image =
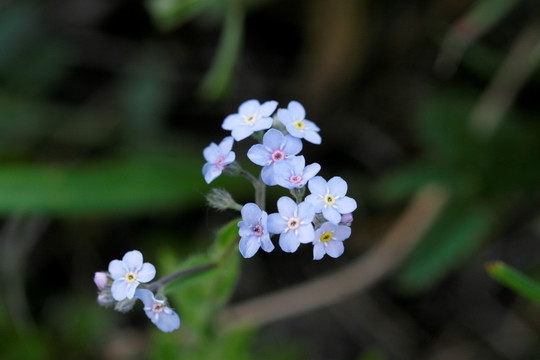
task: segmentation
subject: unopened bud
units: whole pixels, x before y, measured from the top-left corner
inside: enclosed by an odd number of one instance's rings
[[[347,226],[349,226],[351,225],[353,221],[353,217],[352,213],[345,213],[347,214],[342,214],[341,219],[341,223]]]
[[[235,161],[225,166],[223,170],[224,173],[231,176],[239,176],[242,170],[242,168],[238,162]]]
[[[108,285],[109,281],[108,274],[105,272],[95,272],[94,278],[94,282],[99,290],[103,290]]]
[[[134,297],[131,299],[127,298],[123,300],[116,303],[114,307],[115,310],[120,312],[125,313],[131,310],[138,299]]]
[[[210,192],[206,197],[209,206],[219,210],[223,210],[232,209],[241,210],[241,205],[235,202],[235,201],[232,197],[229,192],[223,189],[213,188]]]

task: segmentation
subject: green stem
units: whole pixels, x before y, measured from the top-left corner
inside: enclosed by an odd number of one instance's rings
[[[176,271],[160,279],[153,282],[146,284],[140,288],[145,288],[152,291],[156,291],[157,290],[162,291],[164,286],[173,281],[177,279],[191,275],[208,270],[215,268],[218,265],[215,263],[210,263]]]
[[[255,178],[252,174],[244,170],[241,170],[240,174],[245,177],[251,181],[254,187],[255,191],[255,202],[259,207],[262,210],[266,209],[265,208],[265,185],[259,177],[259,179]]]

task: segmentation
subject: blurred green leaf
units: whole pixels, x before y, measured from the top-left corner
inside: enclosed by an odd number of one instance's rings
[[[215,11],[215,8],[221,8],[226,5],[229,0],[224,1],[220,0],[147,0],[146,2],[149,12],[152,16],[156,25],[162,30],[170,30],[183,24],[194,17],[206,11]]]
[[[536,281],[503,262],[497,261],[486,264],[486,269],[489,275],[500,283],[532,301],[540,305],[540,283]]]
[[[238,59],[242,41],[244,25],[244,11],[238,1],[230,1],[227,10],[224,25],[217,52],[214,58],[210,69],[204,78],[199,91],[200,95],[207,100],[211,101],[215,101],[222,97],[230,87],[235,67]]]
[[[75,166],[5,164],[0,173],[0,213],[8,214],[13,212],[32,213],[47,213],[64,216],[75,215],[118,215],[130,213],[139,213],[174,207],[185,206],[202,201],[203,197],[199,191],[203,186],[200,170],[202,160],[187,158],[169,158],[165,157],[153,158],[141,157]]]
[[[398,276],[398,281],[401,288],[410,293],[421,291],[433,285],[449,272],[455,269],[478,248],[491,228],[496,217],[496,209],[464,201],[454,201],[446,207],[418,245],[412,252]]]

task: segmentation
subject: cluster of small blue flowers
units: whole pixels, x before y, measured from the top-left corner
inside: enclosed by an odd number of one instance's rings
[[[240,206],[223,190],[214,193],[209,199],[210,204],[220,209],[227,208],[241,209],[242,221],[238,222],[240,239],[239,250],[244,258],[251,258],[260,248],[269,253],[275,248],[270,238],[272,234],[279,235],[279,245],[284,252],[295,252],[301,244],[313,243],[313,258],[318,261],[326,254],[332,257],[339,257],[344,251],[343,241],[350,237],[351,233],[352,212],[356,209],[357,205],[355,200],[347,196],[347,183],[340,177],[334,177],[327,181],[320,176],[316,176],[322,168],[318,163],[306,164],[305,157],[299,154],[303,146],[302,139],[314,144],[321,144],[320,129],[312,121],[305,119],[306,113],[304,108],[298,101],[291,101],[286,109],[277,109],[277,101],[268,101],[261,104],[256,100],[248,100],[239,107],[238,113],[226,116],[221,128],[231,131],[231,136],[225,137],[219,145],[213,143],[203,150],[203,155],[207,162],[202,170],[206,182],[210,183],[224,172],[233,175],[243,174],[253,181],[256,191],[258,187],[257,180],[268,186],[277,185],[289,190],[293,198],[284,195],[277,202],[278,213],[268,214],[264,208],[264,201],[258,201]],[[262,167],[260,180],[245,174],[236,160],[236,156],[232,149],[234,142],[243,140],[252,135],[261,142],[252,146],[247,153],[247,157],[254,163]],[[310,194],[304,198],[306,183]],[[221,196],[227,200],[216,201]]]
[[[94,281],[99,291],[97,299],[98,303],[104,306],[114,306],[115,310],[123,312],[130,311],[138,298],[143,302],[143,309],[150,320],[163,332],[170,332],[179,328],[180,324],[180,319],[176,312],[166,305],[166,300],[163,294],[159,293],[155,296],[153,292],[141,285],[150,281],[155,277],[156,271],[154,266],[149,263],[143,263],[143,256],[139,251],[135,250],[126,253],[121,260],[113,260],[109,263],[108,272],[95,272]]]

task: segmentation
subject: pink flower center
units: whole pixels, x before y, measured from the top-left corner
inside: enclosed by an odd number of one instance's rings
[[[274,162],[276,162],[285,159],[285,154],[282,150],[278,149],[279,150],[274,150],[271,154],[271,161]]]
[[[254,236],[255,235],[261,237],[263,233],[263,229],[261,225],[256,225],[253,229]]]
[[[289,178],[289,182],[294,183],[292,184],[297,184],[301,182],[302,180],[302,176],[300,175],[294,175]]]
[[[153,302],[155,303],[153,304],[151,310],[156,313],[159,313],[163,311],[165,306],[162,304],[157,302]]]
[[[225,160],[225,159],[223,156],[221,157],[217,160],[216,165],[218,168],[218,169],[222,170],[226,167],[222,164]]]
[[[296,230],[300,227],[301,223],[299,218],[295,217],[290,217],[287,223],[288,228],[292,230]]]

